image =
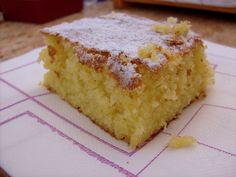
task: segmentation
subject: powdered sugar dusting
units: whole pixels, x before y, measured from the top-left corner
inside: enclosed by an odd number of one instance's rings
[[[121,83],[123,87],[126,87],[132,83],[137,83],[137,81],[142,76],[135,70],[136,66],[131,61],[138,58],[138,50],[145,45],[149,43],[155,44],[161,48],[170,50],[174,53],[172,54],[181,52],[191,47],[194,42],[193,38],[197,36],[197,35],[190,31],[183,39],[183,43],[180,45],[169,45],[167,41],[172,37],[170,34],[161,34],[152,30],[152,26],[158,22],[144,18],[136,18],[120,13],[116,13],[115,15],[111,14],[104,16],[92,18],[86,18],[69,23],[65,23],[48,28],[44,28],[41,32],[53,35],[57,35],[69,40],[71,42],[79,45],[86,49],[93,49],[102,52],[108,52],[110,57],[107,62],[112,74],[116,73],[118,79],[122,81]],[[141,62],[147,66],[152,70],[161,67],[161,64],[167,61],[166,57],[163,55],[156,60],[146,59]],[[82,62],[89,63],[90,59],[97,68],[99,64],[99,62],[94,61],[102,56],[92,53],[83,53],[80,59]],[[128,62],[116,62],[118,61],[113,59],[119,57],[121,53],[126,54]],[[104,65],[104,59],[101,60],[102,65]]]
[[[157,22],[155,21],[144,18],[136,18],[120,13],[116,13],[114,16],[108,15],[100,17],[90,18],[86,18],[70,23],[65,23],[48,28],[45,28],[41,31],[53,34],[57,34],[73,42],[78,42],[87,48],[94,48],[98,50],[111,52],[111,54],[117,54],[122,51],[131,58],[137,57],[137,52],[139,48],[148,43],[152,43],[156,44],[165,48],[170,48],[165,41],[170,35],[162,35],[153,31],[151,27]]]
[[[135,64],[127,63],[121,63],[121,61],[116,58],[110,57],[109,57],[107,63],[111,73],[112,73],[124,88],[136,87],[137,86],[140,84],[141,75],[140,74],[136,72],[136,66]]]
[[[158,53],[157,55],[157,59],[152,59],[146,58],[140,61],[142,61],[142,62],[153,70],[154,70],[158,69],[161,65],[162,64],[166,62],[167,60],[165,55],[161,53]]]

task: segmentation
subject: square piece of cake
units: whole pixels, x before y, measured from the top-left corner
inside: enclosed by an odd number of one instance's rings
[[[70,23],[65,23],[51,27],[45,28],[41,31],[45,39],[47,46],[40,54],[40,58],[43,62],[45,67],[48,71],[45,75],[43,83],[48,89],[56,93],[78,110],[88,117],[96,124],[116,138],[127,142],[133,148],[140,146],[154,134],[159,131],[178,115],[182,112],[184,108],[197,99],[205,95],[206,88],[213,83],[213,72],[208,62],[204,53],[205,47],[199,36],[190,30],[190,23],[186,21],[179,22],[176,18],[170,17],[166,22],[157,22],[149,19],[137,17],[133,17],[120,13],[114,13],[104,16],[92,18],[86,18]]]

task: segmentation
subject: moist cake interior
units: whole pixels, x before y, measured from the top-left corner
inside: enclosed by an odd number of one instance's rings
[[[40,57],[48,71],[45,75],[43,83],[50,90],[56,93],[106,131],[116,138],[125,141],[133,148],[140,146],[153,134],[158,132],[179,114],[183,111],[183,109],[195,100],[205,95],[207,87],[213,83],[213,73],[204,53],[205,47],[199,36],[190,30],[184,33],[176,34],[178,31],[186,30],[185,26],[178,27],[178,23],[172,19],[167,22],[158,22],[143,18],[133,17],[123,14],[118,13],[94,18],[86,18],[75,22],[58,25],[50,28],[46,28],[42,30],[47,47],[41,52]]]

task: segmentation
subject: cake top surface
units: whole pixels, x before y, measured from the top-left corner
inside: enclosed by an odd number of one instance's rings
[[[109,14],[104,16],[92,18],[84,18],[80,20],[75,21],[71,23],[62,23],[62,24],[47,28],[45,28],[41,31],[52,34],[58,34],[63,37],[70,40],[72,42],[78,42],[87,48],[94,48],[98,50],[104,51],[108,51],[115,55],[123,52],[131,58],[139,57],[137,55],[138,49],[146,44],[151,43],[156,44],[165,48],[170,48],[177,52],[187,47],[191,46],[192,42],[190,38],[196,35],[192,32],[188,32],[190,33],[183,39],[184,41],[182,45],[177,47],[173,46],[169,46],[166,42],[167,39],[171,38],[171,34],[162,34],[155,32],[151,27],[158,23],[153,20],[145,18],[140,18],[129,16],[125,14],[121,13],[116,13],[114,14]]]
[[[116,74],[118,79],[122,80],[123,85],[130,86],[135,80],[141,76],[136,70],[137,64],[140,63],[153,70],[160,68],[162,64],[168,60],[167,51],[171,52],[171,54],[186,53],[191,48],[198,36],[193,32],[189,30],[189,24],[187,23],[179,25],[175,18],[171,18],[166,22],[159,22],[145,18],[139,17],[134,17],[121,13],[112,13],[110,14],[93,18],[86,18],[69,23],[64,23],[51,27],[42,29],[42,32],[47,34],[59,36],[77,45],[87,49],[93,49],[97,51],[109,53],[109,57],[106,63],[108,64],[111,71]],[[93,60],[100,57],[91,56],[93,54],[85,54],[84,52],[80,52],[80,58],[84,60]]]

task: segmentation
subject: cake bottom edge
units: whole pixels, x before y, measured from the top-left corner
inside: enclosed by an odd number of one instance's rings
[[[167,121],[166,122],[166,126],[159,128],[161,129],[156,129],[147,139],[134,147],[132,146],[131,145],[129,141],[126,140],[128,139],[122,138],[118,138],[116,137],[114,132],[110,131],[109,128],[104,127],[99,124],[88,115],[84,113],[82,109],[80,107],[76,107],[74,106],[69,102],[65,99],[52,88],[50,86],[44,85],[50,92],[55,93],[63,100],[68,104],[70,105],[79,112],[87,118],[98,127],[109,134],[112,137],[119,141],[123,141],[127,143],[128,144],[130,149],[139,149],[146,145],[146,144],[152,140],[160,133],[167,128],[172,121],[177,120],[184,110],[195,102],[199,100],[204,99],[206,96],[206,92],[204,91],[200,92],[198,96],[195,97],[190,101],[191,102],[184,107],[183,107],[181,111],[175,114],[175,116],[174,116]]]

